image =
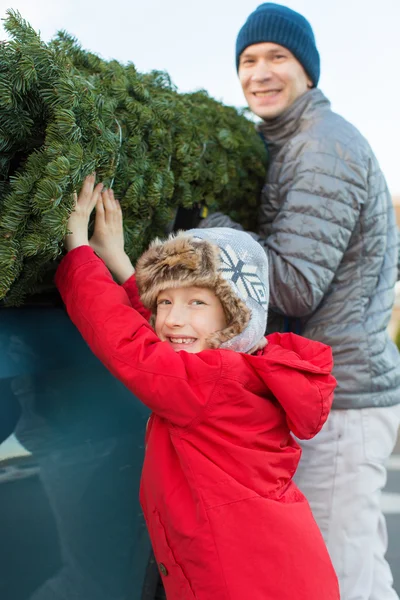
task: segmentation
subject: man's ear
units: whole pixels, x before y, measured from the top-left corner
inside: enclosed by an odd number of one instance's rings
[[[312,81],[308,78],[307,81],[307,87],[310,89],[312,89],[314,86]]]

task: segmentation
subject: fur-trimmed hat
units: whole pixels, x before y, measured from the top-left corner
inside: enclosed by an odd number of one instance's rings
[[[207,341],[212,349],[220,347],[243,352],[247,352],[256,345],[265,334],[269,293],[267,256],[262,248],[248,233],[227,228],[213,228],[211,229],[194,229],[171,236],[166,240],[154,240],[147,251],[139,258],[136,267],[136,279],[142,302],[155,316],[157,299],[161,291],[170,288],[197,286],[212,289],[220,300],[224,309],[228,327],[211,335]]]

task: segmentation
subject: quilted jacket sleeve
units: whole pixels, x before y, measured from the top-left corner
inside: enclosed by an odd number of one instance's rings
[[[114,282],[103,262],[97,257],[89,246],[82,246],[68,253],[61,263],[56,274],[56,284],[65,303],[68,314],[93,352],[116,378],[123,382],[129,390],[154,412],[178,426],[186,427],[196,418],[206,405],[220,376],[221,368],[220,353],[214,350],[197,354],[177,353],[166,342],[161,342],[147,321],[133,308],[124,288]]]
[[[287,168],[281,176],[280,185],[282,192],[282,201],[280,209],[270,228],[270,235],[265,239],[258,239],[268,253],[270,272],[270,303],[272,308],[288,316],[301,317],[314,313],[332,281],[346,250],[358,219],[361,207],[366,200],[366,187],[367,171],[366,166],[340,158],[333,152],[324,154],[312,149],[302,152],[301,157],[291,169]],[[293,149],[293,156],[297,149]]]
[[[351,238],[362,205],[366,199],[366,188],[367,168],[360,163],[339,158],[337,151],[323,153],[310,145],[309,149],[300,151],[298,147],[292,149],[290,155],[286,157],[279,180],[280,208],[268,229],[270,234],[266,237],[250,233],[265,249],[268,255],[270,272],[270,308],[291,317],[304,317],[314,312],[323,298],[333,278]],[[220,213],[216,213],[201,223],[201,227],[230,227],[242,229],[240,225]],[[267,197],[263,202],[268,203]]]
[[[397,271],[397,281],[399,281],[400,279],[400,231],[398,228],[397,232],[398,248],[398,254]]]

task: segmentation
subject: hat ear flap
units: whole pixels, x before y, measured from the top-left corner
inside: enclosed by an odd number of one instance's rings
[[[221,277],[218,277],[215,289],[215,293],[221,302],[226,316],[227,323],[227,327],[210,335],[207,339],[207,344],[213,349],[218,348],[224,343],[235,337],[244,331],[250,321],[251,315],[251,311],[247,305],[238,297],[234,293],[229,283]]]

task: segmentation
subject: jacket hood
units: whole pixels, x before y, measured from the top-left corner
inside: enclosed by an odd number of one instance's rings
[[[275,333],[267,337],[269,343],[264,350],[256,355],[246,355],[245,358],[285,411],[287,423],[294,435],[301,439],[310,439],[318,433],[327,419],[333,400],[333,393],[336,386],[336,380],[331,374],[333,366],[333,361],[331,348],[324,344],[290,333],[283,334]]]

